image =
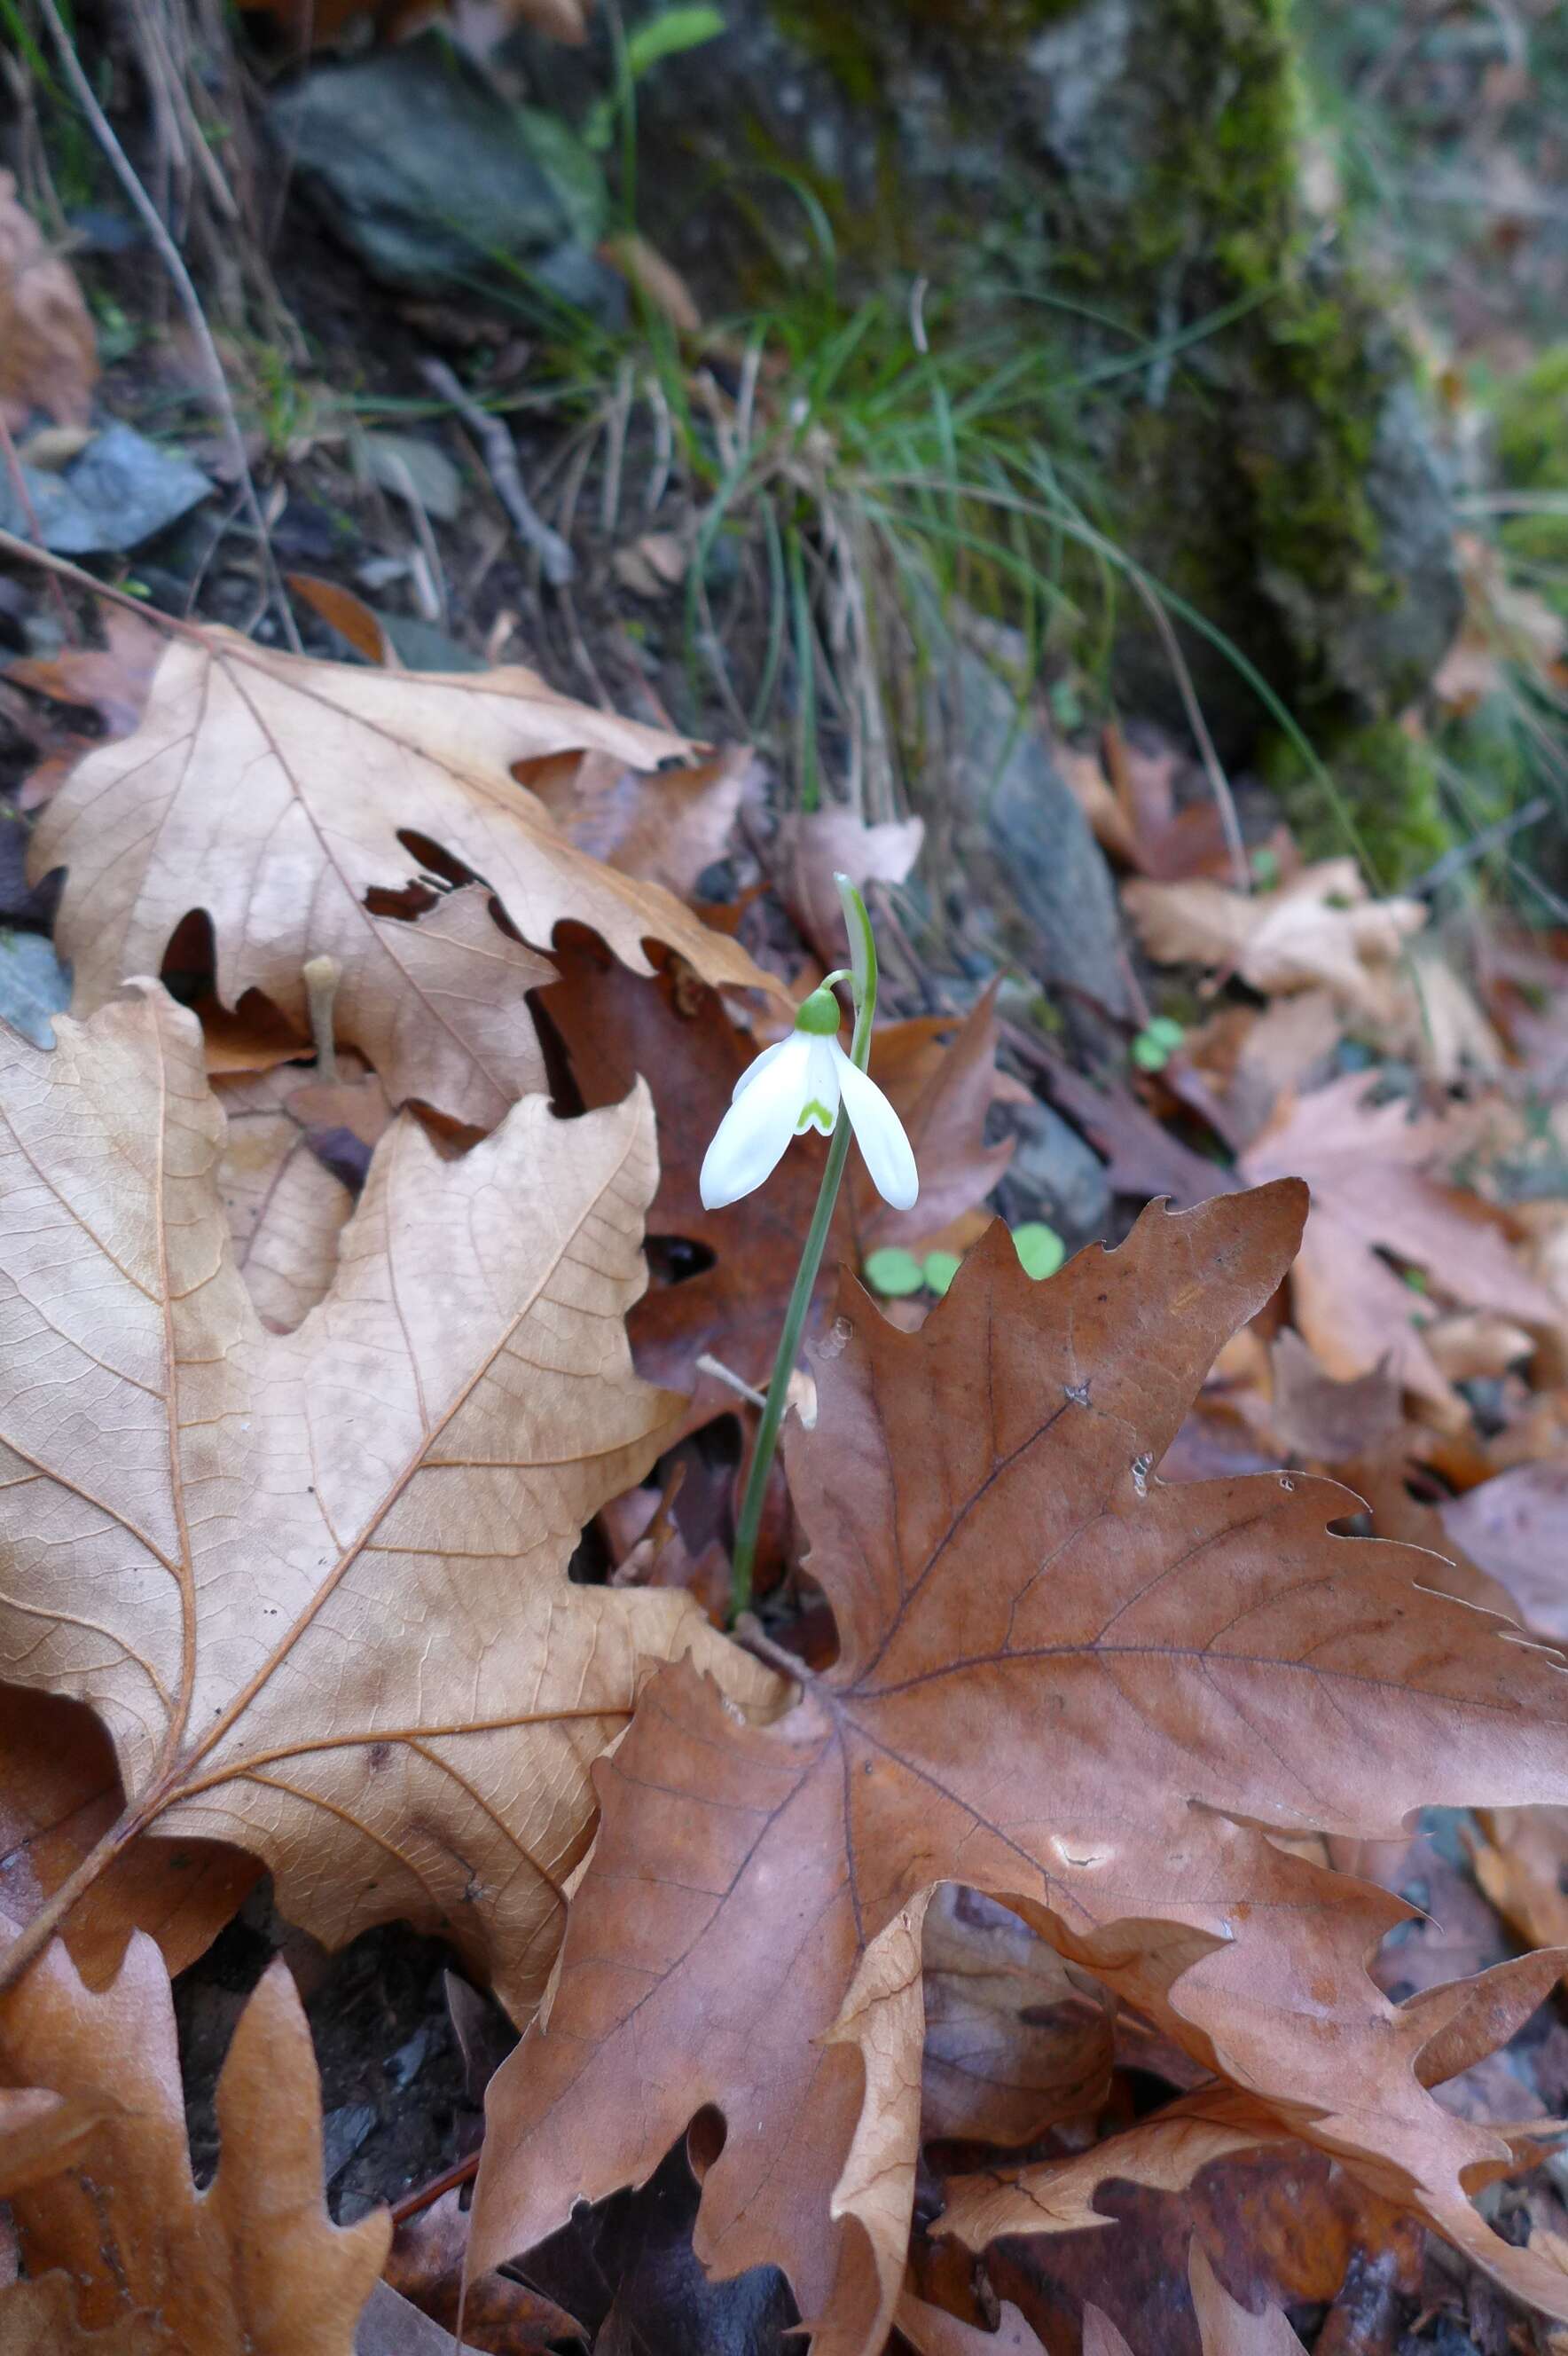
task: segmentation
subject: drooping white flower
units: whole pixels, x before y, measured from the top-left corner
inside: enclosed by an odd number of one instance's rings
[[[911,1208],[918,1197],[919,1180],[912,1151],[899,1117],[881,1089],[853,1061],[837,1042],[840,1011],[830,989],[812,992],[800,1007],[791,1036],[763,1051],[740,1076],[731,1105],[706,1154],[699,1177],[700,1200],[709,1210],[731,1205],[760,1186],[776,1167],[792,1138],[813,1127],[830,1135],[842,1101],[873,1182],[885,1201],[897,1209]]]

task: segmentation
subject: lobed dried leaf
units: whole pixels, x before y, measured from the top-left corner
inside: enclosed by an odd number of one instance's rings
[[[323,2196],[320,2092],[309,2029],[285,1965],[272,1963],[242,2012],[217,2087],[222,2154],[215,2182],[198,2195],[190,2173],[170,1982],[153,1941],[137,1934],[112,1987],[93,1995],[57,1942],[0,2005],[0,2072],[9,2083],[36,2070],[69,2103],[99,2115],[87,2153],[63,2151],[60,2169],[13,2192],[13,2211],[29,2279],[0,2290],[0,2349],[46,2348],[62,2356],[353,2356],[356,2321],[385,2260],[391,2230],[384,2211],[342,2230],[330,2223]]]
[[[445,1933],[520,2014],[538,1997],[560,1933],[563,1880],[586,1844],[593,1811],[587,1764],[624,1721],[652,1662],[693,1643],[734,1689],[763,1699],[776,1681],[713,1635],[684,1595],[570,1586],[565,1569],[581,1525],[648,1467],[679,1405],[634,1377],[622,1321],[642,1286],[641,1211],[653,1187],[652,1117],[645,1092],[579,1121],[558,1122],[535,1097],[461,1161],[444,1161],[408,1114],[379,1147],[328,1296],[293,1334],[265,1333],[243,1287],[218,1189],[223,1118],[204,1077],[199,1028],[154,984],[137,984],[84,1025],[62,1019],[53,1055],[0,1037],[6,1164],[0,1194],[0,1258],[13,1302],[0,1419],[0,1524],[12,1560],[0,1615],[0,1665],[14,1681],[90,1702],[113,1737],[126,1804],[88,1865],[122,1856],[145,1829],[237,1841],[272,1866],[289,1916],[330,1944],[394,1915]],[[72,1890],[66,1883],[10,1955],[15,1968]]]
[[[205,908],[215,932],[218,997],[229,1007],[259,989],[302,1031],[308,1029],[304,964],[330,954],[343,969],[336,1012],[341,1038],[365,1052],[398,1103],[414,1097],[468,1124],[489,1130],[521,1095],[544,1087],[543,1063],[521,994],[553,970],[517,943],[545,946],[566,917],[592,926],[633,970],[650,971],[644,940],[665,941],[716,985],[772,987],[738,944],[709,930],[666,890],[603,865],[574,846],[509,769],[528,757],[598,753],[646,770],[692,754],[686,741],[582,706],[523,669],[456,675],[389,673],[277,654],[228,632],[184,626],[166,648],[135,734],[88,755],[48,806],[31,846],[34,875],[66,867],[57,939],[73,967],[75,1012],[93,1012],[132,974],[155,970],[181,918]],[[431,851],[448,868],[486,883],[512,931],[490,923],[481,894],[450,894],[415,925],[401,913]]]
[[[1117,1253],[1083,1252],[1049,1286],[1032,1287],[996,1228],[917,1334],[898,1333],[847,1283],[812,1431],[788,1442],[792,1489],[841,1638],[838,1662],[767,1726],[744,1722],[689,1665],[657,1676],[618,1751],[597,1770],[603,1820],[578,1889],[548,2014],[493,2080],[473,2232],[476,2264],[494,2264],[548,2234],[572,2202],[645,2178],[700,2104],[723,2110],[729,2137],[705,2177],[697,2249],[720,2275],[765,2262],[785,2267],[820,2356],[859,2356],[880,2346],[901,2282],[919,2133],[922,1924],[935,1884],[955,1879],[998,1899],[1293,2133],[1339,2158],[1549,2312],[1568,2312],[1568,2286],[1541,2258],[1499,2241],[1470,2205],[1465,2187],[1511,2161],[1508,2139],[1443,2111],[1421,2083],[1419,2057],[1471,1999],[1463,1987],[1401,2010],[1376,1991],[1364,1957],[1406,1909],[1296,1851],[1307,1832],[1390,1837],[1421,1804],[1554,1796],[1568,1772],[1568,1689],[1558,1657],[1416,1584],[1426,1558],[1328,1533],[1347,1493],[1310,1476],[1264,1474],[1167,1487],[1152,1475],[1219,1345],[1272,1295],[1297,1247],[1306,1190],[1289,1181],[1176,1217],[1151,1209]]]

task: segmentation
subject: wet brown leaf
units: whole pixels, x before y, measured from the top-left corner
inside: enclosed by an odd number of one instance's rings
[[[1449,2016],[1393,2008],[1367,1978],[1364,1956],[1404,1910],[1381,1893],[1296,1854],[1267,1833],[1392,1837],[1417,1804],[1552,1797],[1568,1773],[1568,1690],[1558,1659],[1413,1582],[1424,1558],[1328,1534],[1346,1498],[1333,1483],[1276,1474],[1167,1487],[1152,1475],[1218,1347],[1272,1295],[1298,1242],[1304,1190],[1290,1183],[1175,1217],[1151,1210],[1118,1252],[1084,1251],[1048,1285],[1032,1286],[996,1227],[917,1335],[900,1334],[846,1283],[832,1353],[819,1362],[817,1426],[787,1443],[792,1492],[840,1633],[840,1659],[776,1722],[749,1726],[688,1665],[658,1676],[599,1782],[604,1816],[573,1905],[549,2016],[496,2075],[475,2208],[475,2261],[492,2264],[548,2234],[572,2201],[645,2177],[699,2104],[720,2107],[730,2133],[706,2178],[697,2250],[720,2274],[767,2261],[785,2267],[821,2356],[858,2356],[879,2346],[901,2280],[918,2135],[921,1924],[934,1884],[955,1879],[999,1899],[1204,2062],[1550,2310],[1568,2312],[1568,2283],[1484,2227],[1462,2184],[1511,2157],[1503,2137],[1448,2115],[1422,2087],[1415,2063]]]

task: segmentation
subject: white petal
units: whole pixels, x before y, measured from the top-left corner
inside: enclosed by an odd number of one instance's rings
[[[737,1101],[760,1076],[794,1044],[797,1034],[793,1033],[761,1052],[742,1071],[732,1090],[732,1102]]]
[[[901,1122],[883,1092],[836,1043],[829,1043],[837,1060],[838,1079],[853,1129],[870,1175],[880,1195],[894,1208],[907,1211],[918,1198],[919,1182],[914,1156]]]
[[[793,1135],[805,1095],[810,1041],[797,1033],[748,1068],[757,1083],[738,1093],[707,1151],[699,1176],[699,1197],[710,1210],[730,1205],[760,1186],[777,1164]]]
[[[797,1133],[804,1134],[806,1127],[815,1127],[823,1136],[830,1135],[837,1119],[840,1091],[836,1057],[842,1062],[842,1052],[833,1041],[819,1035],[810,1037],[810,1050],[803,1083],[802,1108],[797,1114]],[[805,1117],[805,1107],[814,1108],[809,1121]]]

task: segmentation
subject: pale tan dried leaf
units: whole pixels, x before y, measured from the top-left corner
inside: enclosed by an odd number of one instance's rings
[[[78,2157],[100,2123],[121,2107],[115,2098],[105,2090],[94,2095],[64,2095],[44,2088],[24,2087],[0,2093],[0,2198],[9,2199],[18,2192],[59,2174]]]
[[[565,1567],[582,1523],[647,1469],[679,1405],[633,1376],[623,1317],[644,1286],[640,1216],[655,1181],[651,1109],[643,1090],[606,1111],[560,1122],[534,1097],[461,1161],[443,1160],[411,1115],[379,1147],[330,1293],[293,1335],[263,1333],[234,1262],[215,1178],[223,1119],[203,1077],[199,1030],[155,985],[142,983],[81,1025],[62,1018],[53,1055],[0,1038],[0,1256],[14,1301],[0,1387],[0,1530],[11,1548],[0,1640],[5,1675],[91,1702],[112,1733],[126,1793],[122,1838],[148,1827],[239,1841],[272,1867],[288,1916],[331,1944],[397,1914],[443,1933],[525,2013],[542,1987],[561,1922],[561,1887],[592,1826],[588,1764],[623,1723],[653,1660],[688,1647],[761,1695],[773,1681],[709,1631],[688,1597],[568,1585]]]
[[[1365,1075],[1352,1074],[1281,1106],[1238,1165],[1250,1181],[1260,1183],[1286,1173],[1304,1177],[1312,1190],[1312,1212],[1291,1280],[1296,1323],[1326,1372],[1340,1380],[1371,1373],[1386,1356],[1403,1387],[1445,1408],[1454,1404],[1454,1393],[1425,1345],[1420,1328],[1435,1312],[1380,1257],[1379,1247],[1424,1269],[1436,1288],[1460,1302],[1530,1324],[1552,1324],[1559,1312],[1552,1295],[1527,1273],[1497,1215],[1474,1194],[1445,1182],[1448,1172],[1478,1134],[1474,1118],[1463,1112],[1411,1116],[1404,1101],[1371,1102]]]
[[[198,2195],[190,2173],[170,1982],[154,1944],[138,1933],[112,1987],[89,1993],[58,1942],[0,2004],[0,2072],[12,2079],[32,2067],[74,2100],[107,2105],[86,2158],[13,2198],[23,2255],[33,2277],[62,2269],[72,2286],[69,2330],[54,2343],[62,2355],[97,2356],[101,2332],[135,2328],[134,2346],[176,2356],[352,2356],[356,2320],[385,2260],[391,2231],[385,2211],[342,2230],[329,2222],[323,2193],[320,2091],[308,2027],[286,1965],[274,1960],[241,2014],[217,2088],[221,2160],[211,2188]],[[6,2311],[16,2305],[25,2320],[34,2302],[0,2290],[0,2348],[8,2349]]]
[[[869,825],[848,810],[824,810],[807,813],[793,812],[781,819],[772,860],[777,887],[807,941],[827,967],[840,966],[848,954],[844,916],[834,878],[841,871],[862,891],[869,883],[901,884],[919,858],[924,837],[924,823],[920,818]]]
[[[753,764],[746,751],[729,750],[685,768],[644,775],[608,755],[591,754],[521,765],[520,777],[544,803],[562,830],[579,849],[632,876],[662,885],[683,898],[691,895],[703,871],[724,854]]]
[[[685,740],[586,708],[520,668],[471,675],[400,675],[276,654],[225,631],[187,627],[164,655],[136,734],[89,754],[48,807],[33,842],[33,873],[67,867],[57,939],[73,966],[76,1012],[92,1012],[131,974],[156,970],[170,936],[187,911],[205,907],[214,926],[218,995],[230,1007],[254,987],[307,1032],[304,963],[326,953],[343,969],[336,1009],[339,1037],[365,1052],[399,1103],[413,1097],[478,1128],[492,1128],[513,1100],[540,1084],[539,1048],[520,993],[541,970],[485,919],[480,894],[452,894],[416,925],[376,913],[376,894],[402,895],[422,868],[424,841],[490,886],[519,939],[545,948],[565,918],[592,926],[635,970],[648,972],[645,938],[667,942],[714,984],[771,987],[738,944],[707,928],[667,892],[586,858],[510,774],[512,763],[564,752],[603,752],[634,769],[691,755]]]
[[[1468,1310],[1438,1318],[1423,1330],[1423,1343],[1442,1375],[1452,1383],[1499,1377],[1512,1366],[1530,1359],[1536,1345],[1531,1333],[1513,1321],[1488,1311]]]
[[[1083,2356],[1134,2356],[1125,2338],[1104,2310],[1091,2303],[1086,2303],[1083,2311]]]
[[[1040,2341],[1015,2306],[1002,2301],[998,2326],[993,2332],[968,2323],[906,2289],[898,2304],[894,2319],[897,2330],[919,2356],[1041,2356]]]
[[[1094,2196],[1102,2185],[1119,2179],[1165,2191],[1183,2190],[1203,2168],[1222,2158],[1285,2137],[1277,2116],[1254,2098],[1230,2088],[1211,2087],[1189,2095],[1072,2158],[953,2179],[946,2188],[946,2206],[934,2230],[977,2252],[1006,2234],[1072,2233],[1113,2225],[1115,2218],[1094,2206]]]
[[[1380,1013],[1385,1003],[1378,971],[1397,958],[1404,942],[1427,921],[1424,904],[1412,900],[1371,901],[1354,859],[1346,857],[1311,865],[1275,892],[1244,894],[1223,884],[1202,880],[1171,884],[1136,881],[1123,886],[1123,902],[1148,954],[1160,963],[1195,963],[1239,977],[1265,996],[1327,986],[1348,1006]]]
[[[699,335],[703,327],[702,313],[690,286],[680,272],[642,235],[633,231],[616,233],[605,241],[601,250],[603,258],[612,263],[679,335]],[[557,5],[557,0],[543,0],[546,5]]]
[[[22,429],[34,407],[48,412],[62,426],[87,423],[98,371],[96,340],[91,316],[72,273],[64,262],[49,253],[40,230],[17,198],[15,176],[0,170],[0,416],[12,430]]]
[[[290,1107],[302,1086],[298,1068],[286,1065],[217,1085],[215,1091],[227,1117],[227,1130],[217,1176],[237,1264],[262,1323],[275,1332],[291,1332],[328,1291],[336,1265],[338,1239],[355,1206],[349,1190],[319,1159],[309,1144],[304,1126]]]
[[[612,566],[619,582],[635,594],[651,598],[661,597],[684,579],[689,560],[687,546],[677,534],[667,532],[647,532],[614,553]]]
[[[1568,1944],[1568,1808],[1557,1806],[1477,1811],[1480,1837],[1471,1842],[1471,1858],[1476,1879],[1491,1904],[1521,1938],[1542,1949]]]
[[[1257,2316],[1233,2299],[1218,2280],[1211,2262],[1195,2236],[1189,2253],[1189,2283],[1202,2341],[1203,2356],[1301,2356],[1302,2344],[1279,2308],[1271,2307]]]
[[[1114,2003],[1104,1987],[1072,1966],[1012,1912],[979,1893],[951,1883],[939,1891],[925,1913],[923,1951],[925,2018],[921,2121],[923,2138],[963,2138],[1003,2145],[1021,2145],[1054,2124],[1095,2111],[1106,2098],[1114,2051]]]

